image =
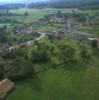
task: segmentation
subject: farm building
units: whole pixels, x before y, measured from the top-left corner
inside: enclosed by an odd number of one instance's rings
[[[0,82],[0,100],[4,100],[4,99],[7,95],[13,88],[15,84],[11,81],[8,79],[4,79],[4,80]]]

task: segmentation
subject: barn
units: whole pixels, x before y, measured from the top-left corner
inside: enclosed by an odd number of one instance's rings
[[[4,99],[10,91],[14,88],[15,84],[10,80],[9,79],[5,79],[1,81],[0,84],[0,100],[4,100]]]

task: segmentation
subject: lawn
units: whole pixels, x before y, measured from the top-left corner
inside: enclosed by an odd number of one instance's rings
[[[36,74],[38,75],[34,77],[23,81],[18,83],[16,83],[16,89],[8,96],[7,100],[99,100],[99,94],[98,96],[99,88],[97,88],[99,83],[99,74],[98,67],[89,66],[89,67],[84,65],[80,63],[74,62],[70,62],[72,63],[64,64],[63,65],[56,67],[58,68],[53,68],[43,72]]]

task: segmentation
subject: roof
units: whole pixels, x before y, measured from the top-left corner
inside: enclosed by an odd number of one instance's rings
[[[52,17],[50,20],[50,22],[54,22],[57,23],[55,22],[59,23],[63,23],[65,21],[64,18]]]
[[[4,79],[4,80],[0,82],[0,98],[4,98],[8,93],[9,91],[10,93],[10,89],[11,91],[14,86],[14,83],[8,79]]]

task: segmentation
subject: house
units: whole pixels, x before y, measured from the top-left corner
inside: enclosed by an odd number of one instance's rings
[[[0,70],[2,70],[6,72],[10,71],[12,68],[11,64],[13,64],[8,60],[6,60],[2,58],[0,58]],[[6,62],[6,63],[5,64],[5,62]]]
[[[51,17],[49,21],[51,23],[65,23],[65,19],[64,18],[52,17]]]
[[[99,18],[96,18],[94,22],[95,25],[99,25]]]
[[[33,32],[33,27],[31,26],[24,26],[20,28],[18,28],[15,30],[17,35],[28,34],[34,33]]]
[[[17,49],[21,48],[20,47],[20,45],[15,45],[8,48],[9,51]]]
[[[9,79],[5,79],[1,81],[0,84],[0,100],[4,100],[4,99],[8,94],[14,87],[15,84],[11,81]]]
[[[74,17],[69,17],[71,18],[67,18],[66,23],[67,23],[67,27],[69,27],[73,26],[78,25],[78,19]]]
[[[57,30],[53,30],[49,32],[47,32],[46,36],[51,40],[56,39],[60,40],[65,38],[65,34],[63,30],[59,29]]]
[[[42,19],[39,20],[40,24],[44,24],[45,25],[49,23],[49,20],[46,18]]]
[[[92,19],[86,20],[85,24],[90,25],[90,24],[93,25],[99,25],[99,18],[90,18]]]

